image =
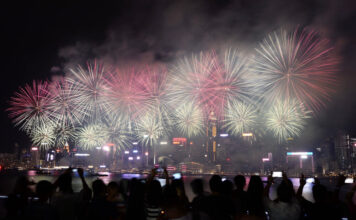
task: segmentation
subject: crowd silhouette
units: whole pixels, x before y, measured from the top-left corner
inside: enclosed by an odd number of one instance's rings
[[[196,178],[189,184],[195,196],[190,202],[187,196],[183,180],[171,178],[165,169],[162,175],[166,182],[164,186],[156,179],[157,170],[153,169],[150,175],[145,179],[120,180],[120,182],[111,182],[107,185],[100,179],[93,181],[92,186],[88,186],[84,177],[83,171],[80,167],[77,171],[82,183],[82,190],[78,193],[73,192],[72,185],[72,170],[68,168],[54,183],[44,180],[37,182],[34,193],[30,188],[31,182],[24,176],[19,177],[12,192],[8,197],[5,203],[5,207],[7,211],[5,219],[17,219],[44,220],[51,219],[60,220],[89,219],[132,220],[206,220],[259,219],[279,219],[283,220],[306,219],[356,219],[356,183],[346,195],[345,199],[339,200],[340,189],[344,185],[345,177],[341,175],[334,189],[330,191],[316,179],[312,188],[312,192],[315,202],[310,202],[303,197],[303,189],[306,183],[306,178],[301,175],[299,189],[295,192],[292,182],[284,174],[279,183],[274,183],[274,179],[270,175],[267,182],[263,182],[261,177],[255,175],[251,176],[246,190],[246,180],[244,176],[238,174],[232,181],[227,179],[223,180],[219,175],[213,175],[209,181],[210,192],[204,191],[204,184],[203,179]],[[276,192],[278,198],[270,200],[270,189],[273,184],[278,184]]]

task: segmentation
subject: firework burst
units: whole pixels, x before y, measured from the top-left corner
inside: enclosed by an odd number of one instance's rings
[[[179,107],[175,112],[175,126],[177,127],[178,131],[187,136],[190,137],[199,135],[203,133],[203,128],[204,124],[203,115],[199,107],[195,105],[193,104],[195,103],[186,103]]]
[[[95,62],[92,64],[88,64],[87,70],[80,66],[76,69],[71,69],[71,75],[67,79],[70,84],[69,86],[75,95],[72,99],[76,107],[76,111],[83,115],[87,116],[93,121],[100,119],[101,115],[106,112],[108,108],[108,104],[106,100],[103,95],[107,88],[104,77],[105,75],[104,68]]]
[[[228,101],[237,100],[244,101],[250,99],[250,83],[246,80],[247,76],[247,66],[246,59],[242,58],[242,55],[235,50],[227,50],[224,54],[221,60],[214,51],[203,53],[203,52],[198,56],[193,56],[191,59],[185,58],[179,62],[177,66],[173,69],[173,73],[171,79],[171,93],[174,98],[174,102],[178,100],[183,103],[194,102],[203,109],[206,116],[213,112],[219,118],[223,118],[223,112]]]
[[[100,147],[104,145],[108,139],[103,125],[101,124],[90,124],[80,129],[77,136],[80,146],[83,149],[91,150],[96,147]]]
[[[66,145],[67,143],[76,139],[76,129],[73,127],[69,125],[60,124],[53,130],[55,131],[56,143],[55,142],[56,147],[62,147]]]
[[[151,145],[152,147],[152,144],[157,142],[157,140],[161,137],[167,132],[167,128],[164,128],[160,122],[157,118],[152,116],[152,114],[148,113],[146,115],[140,118],[136,124],[136,130],[137,136],[142,143],[147,146],[147,145]]]
[[[104,130],[108,139],[109,142],[114,143],[117,148],[121,150],[127,148],[132,145],[131,144],[131,138],[130,133],[128,127],[128,121],[126,121],[124,116],[119,115],[111,115],[107,117],[106,117]]]
[[[140,83],[143,87],[144,90],[147,95],[149,108],[148,112],[153,113],[160,123],[165,127],[172,127],[171,114],[171,109],[168,104],[167,83],[167,73],[166,69],[162,66],[157,66],[155,67],[146,67],[143,72],[143,76]]]
[[[235,101],[228,104],[226,111],[225,119],[224,121],[225,123],[223,127],[227,129],[227,131],[234,135],[241,135],[245,132],[250,132],[253,130],[257,123],[257,110],[256,106],[252,105],[250,105],[240,102]]]
[[[280,142],[287,140],[287,138],[299,136],[306,123],[306,119],[310,117],[310,111],[305,110],[303,105],[299,101],[295,100],[291,100],[287,101],[277,101],[266,114],[266,125],[267,129],[273,132],[274,136],[278,138]]]
[[[51,125],[53,124],[42,124],[44,125],[37,126],[31,131],[30,136],[34,145],[38,145],[40,148],[47,149],[54,146],[56,138],[54,130],[54,127]]]
[[[32,88],[30,85],[26,85],[24,88],[20,88],[19,92],[15,93],[15,96],[11,98],[10,105],[12,106],[7,110],[11,112],[9,115],[13,120],[13,122],[23,130],[30,133],[32,129],[43,126],[51,122],[50,112],[49,109],[51,105],[51,100],[49,96],[48,87],[48,82],[39,82],[33,81]]]
[[[211,77],[222,69],[216,65],[218,64],[216,55],[212,52],[206,53],[201,52],[199,56],[193,56],[190,58],[186,57],[179,61],[177,65],[173,68],[172,73],[170,79],[170,92],[172,104],[173,106],[177,103],[188,103],[193,102],[203,109],[205,114],[208,115],[212,112],[217,112],[219,107],[220,107],[220,103],[216,101],[215,90],[216,89]]]
[[[262,41],[256,49],[257,54],[255,58],[254,72],[258,74],[255,80],[256,84],[264,98],[264,103],[274,103],[275,100],[286,100],[294,98],[305,104],[308,109],[316,112],[325,106],[325,101],[329,100],[336,82],[335,74],[337,61],[332,54],[332,49],[328,45],[328,41],[320,37],[316,32],[297,29],[295,31],[289,32],[282,30],[272,33]]]
[[[105,96],[110,104],[110,112],[114,114],[120,113],[128,117],[128,120],[134,120],[138,117],[145,114],[145,113],[149,108],[151,103],[149,94],[144,88],[142,84],[143,80],[143,76],[142,72],[138,70],[133,68],[123,70],[121,69],[115,69],[115,71],[111,72],[106,79],[106,82],[109,88],[105,92]]]
[[[57,125],[58,123],[61,127],[65,127],[69,126],[72,127],[78,124],[80,125],[85,116],[86,112],[81,112],[81,108],[76,105],[75,100],[78,100],[79,98],[78,94],[73,89],[75,84],[70,83],[63,78],[59,78],[61,79],[55,81],[50,84],[49,88],[51,103],[49,110],[50,110],[51,116],[54,120]]]

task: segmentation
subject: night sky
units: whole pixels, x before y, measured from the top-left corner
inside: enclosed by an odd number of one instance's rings
[[[1,114],[0,118],[1,136],[0,152],[10,152],[16,141],[24,148],[30,144],[26,135],[14,128],[5,109],[9,107],[9,99],[19,87],[36,80],[48,80],[57,75],[63,75],[67,68],[94,59],[117,65],[125,64],[133,61],[143,63],[164,63],[169,65],[184,55],[203,50],[218,49],[230,46],[249,51],[268,33],[282,27],[304,26],[317,30],[331,41],[341,61],[338,74],[340,80],[336,93],[326,109],[321,112],[318,117],[310,121],[299,141],[300,145],[311,146],[340,131],[356,133],[356,53],[356,2],[352,0],[301,0],[297,1],[275,0],[241,0],[237,1],[197,0],[171,0],[151,1],[119,0],[114,3],[79,1],[58,2],[54,1],[32,1],[16,2],[0,6],[1,48],[1,73],[2,77],[0,89]]]

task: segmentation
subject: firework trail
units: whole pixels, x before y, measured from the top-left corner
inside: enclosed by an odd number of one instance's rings
[[[177,128],[180,133],[189,137],[196,136],[202,134],[204,125],[203,115],[199,107],[195,105],[193,104],[195,103],[186,103],[181,106],[175,111],[175,119],[174,124]]]
[[[295,98],[306,105],[308,109],[317,112],[321,109],[330,98],[330,94],[334,92],[334,88],[336,81],[335,73],[337,61],[332,54],[332,49],[328,45],[328,41],[320,37],[317,32],[298,29],[290,33],[284,30],[277,31],[271,34],[262,41],[256,49],[257,54],[255,57],[254,71],[256,74],[255,82],[260,92],[264,97],[264,104],[269,103],[274,103],[275,100],[286,100]]]
[[[47,149],[54,146],[56,137],[55,134],[53,124],[42,124],[42,125],[34,127],[35,128],[31,130],[30,137],[34,145],[38,145],[39,147],[43,149]]]
[[[48,82],[40,82],[33,81],[32,87],[27,84],[24,88],[20,88],[20,91],[15,93],[10,102],[11,107],[7,109],[10,113],[9,115],[11,119],[12,118],[15,125],[20,127],[20,129],[25,131],[28,133],[35,128],[42,126],[46,124],[51,123],[51,118],[49,113],[49,109],[51,105],[51,100],[49,96],[48,87]]]
[[[82,149],[91,150],[95,148],[96,147],[102,147],[106,142],[108,138],[105,132],[104,133],[104,128],[105,126],[101,124],[90,124],[86,126],[79,129],[77,136],[79,143],[79,144]]]
[[[295,137],[299,136],[306,123],[306,119],[310,117],[310,111],[305,110],[303,105],[297,100],[281,101],[277,100],[275,103],[266,114],[266,125],[267,129],[273,132],[274,136],[278,138],[281,143],[286,140],[290,137]]]
[[[228,104],[225,117],[223,128],[226,128],[229,133],[230,131],[232,135],[237,135],[235,136],[241,135],[245,132],[250,132],[255,129],[255,127],[257,124],[257,114],[258,112],[256,106],[236,101],[233,101]]]
[[[68,82],[65,78],[61,78],[51,83],[49,87],[49,91],[51,102],[51,104],[49,108],[51,117],[55,123],[60,125],[60,127],[68,127],[66,126],[72,127],[78,124],[80,125],[86,115],[86,112],[81,112],[81,108],[75,103],[75,100],[81,99],[74,89],[75,85]]]
[[[75,104],[76,111],[84,116],[88,116],[91,121],[99,120],[101,116],[107,112],[109,105],[103,95],[107,88],[104,77],[105,75],[104,68],[95,62],[92,64],[88,64],[87,70],[80,66],[76,69],[71,69],[71,75],[67,79],[70,85],[69,86],[75,95],[72,99]]]

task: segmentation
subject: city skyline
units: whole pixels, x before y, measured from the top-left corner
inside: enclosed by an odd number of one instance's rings
[[[265,35],[279,28],[271,21],[263,23],[263,28],[255,30],[246,26],[247,33],[253,35],[253,39],[247,39],[243,34],[238,32],[233,40],[229,35],[235,28],[226,28],[220,32],[217,25],[206,28],[219,36],[215,42],[210,39],[205,40],[198,46],[192,46],[195,41],[191,39],[185,41],[191,46],[184,45],[184,41],[176,43],[169,41],[165,25],[161,30],[154,29],[146,35],[153,37],[154,43],[144,42],[144,46],[134,45],[129,41],[131,48],[121,48],[118,32],[125,29],[123,23],[134,24],[130,19],[130,14],[124,10],[130,8],[136,16],[142,10],[128,4],[114,5],[120,10],[121,14],[117,14],[112,8],[103,20],[99,19],[93,30],[83,24],[92,24],[83,18],[77,24],[67,25],[69,19],[77,20],[80,14],[90,17],[88,12],[72,13],[66,21],[61,21],[55,16],[67,10],[65,5],[54,10],[57,14],[49,17],[65,30],[78,30],[73,33],[61,32],[58,37],[53,37],[42,42],[37,39],[44,33],[48,35],[55,34],[59,29],[50,25],[49,21],[41,20],[47,16],[42,10],[52,6],[39,3],[34,5],[29,11],[30,15],[34,20],[25,21],[25,23],[34,25],[35,29],[24,29],[22,35],[24,39],[24,44],[15,44],[22,41],[15,30],[7,32],[7,38],[14,46],[9,45],[7,49],[10,55],[2,60],[8,63],[5,67],[7,83],[2,88],[2,133],[5,146],[0,151],[9,152],[16,141],[22,146],[30,143],[11,124],[4,109],[8,108],[10,98],[19,87],[29,83],[34,79],[41,80],[51,79],[57,75],[63,74],[64,70],[75,63],[83,64],[87,59],[96,59],[111,62],[128,62],[135,56],[144,63],[155,64],[166,64],[170,65],[180,57],[181,50],[186,55],[200,51],[204,51],[224,47],[222,41],[227,39],[233,42],[234,46],[238,46],[244,49],[253,42],[260,42]],[[352,20],[346,8],[340,7],[344,17],[332,17],[328,9],[338,3],[331,1],[327,3],[318,2],[316,6],[305,6],[309,11],[321,5],[327,6],[325,10],[310,17],[311,21],[299,18],[294,20],[290,19],[282,25],[299,25],[314,28],[327,36],[332,42],[341,58],[340,68],[338,72],[340,83],[336,87],[336,93],[329,103],[327,108],[321,110],[317,118],[312,119],[301,135],[300,145],[310,146],[334,134],[339,130],[355,133],[355,118],[351,112],[356,103],[354,98],[355,90],[352,85],[356,76],[352,72],[353,67],[352,40],[354,36],[347,25]],[[260,18],[254,18],[247,16],[235,15],[228,10],[229,6],[242,12],[250,10],[254,11],[256,7],[261,7],[267,15],[270,9],[255,3],[237,5],[230,3],[219,5],[209,1],[208,5],[216,6],[216,12],[227,11],[226,22],[233,18],[250,19],[261,22]],[[7,28],[16,27],[24,17],[20,16],[19,20],[5,22]],[[318,21],[323,17],[333,21],[331,27],[326,27],[326,23]],[[201,9],[197,15],[202,17],[210,15],[208,11]],[[191,26],[179,25],[182,34],[188,31]],[[136,41],[142,40],[147,41],[146,37],[138,35],[134,37]],[[152,8],[147,10],[147,14],[155,14],[157,9]],[[93,11],[96,9],[91,4],[82,6]],[[275,8],[285,9],[289,8],[280,4],[276,4]],[[212,18],[217,20],[224,16],[212,14]],[[296,15],[305,15],[306,12],[295,10]],[[152,25],[157,23],[156,18],[148,22]],[[123,31],[125,37],[129,36],[130,31]],[[148,47],[146,54],[140,50],[145,47]],[[182,8],[170,9],[180,13]],[[157,41],[161,36],[166,40],[161,42]],[[45,14],[34,15],[36,10]],[[36,52],[36,45],[43,50]],[[107,47],[114,48],[110,53]],[[101,6],[106,10],[110,6]],[[124,52],[123,55],[118,55],[117,52]],[[49,27],[42,29],[43,24]],[[138,16],[138,20],[142,21],[142,17]],[[147,27],[141,27],[147,32]],[[38,60],[48,60],[42,63]],[[299,3],[292,3],[297,7]],[[137,33],[146,33],[141,30]],[[185,2],[184,6],[190,5]],[[341,1],[341,5],[346,3]]]

